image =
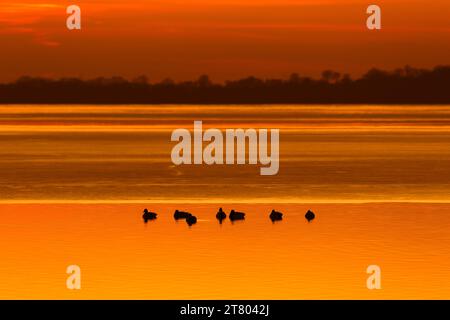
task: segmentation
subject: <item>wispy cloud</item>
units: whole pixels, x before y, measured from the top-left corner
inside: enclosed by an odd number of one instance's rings
[[[60,44],[52,38],[55,30],[49,26],[49,21],[54,21],[55,18],[63,13],[64,5],[53,3],[5,2],[7,3],[0,3],[0,34],[14,35],[25,34],[29,34],[32,42],[44,46],[56,46]]]
[[[42,3],[27,3],[8,2],[4,3],[0,3],[0,14],[20,14],[35,13],[43,10],[48,11],[48,9],[52,9],[63,8],[64,6],[60,4],[46,3],[48,4]]]

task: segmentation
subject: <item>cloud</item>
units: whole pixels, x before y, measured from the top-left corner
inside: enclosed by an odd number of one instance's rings
[[[52,28],[51,24],[55,19],[64,13],[62,5],[51,3],[8,3],[0,3],[0,34],[13,35],[29,34],[32,42],[44,46],[56,46],[60,44],[52,39],[55,32],[55,28]]]

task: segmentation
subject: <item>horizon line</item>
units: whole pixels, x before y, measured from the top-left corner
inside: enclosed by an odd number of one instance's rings
[[[409,199],[375,200],[377,199],[359,199],[337,200],[339,199],[329,200],[312,199],[304,200],[280,200],[272,199],[262,200],[257,198],[253,200],[231,199],[212,199],[208,200],[188,199],[178,198],[180,199],[162,200],[147,200],[143,199],[133,200],[119,200],[97,199],[89,199],[85,200],[81,199],[63,199],[59,200],[53,199],[41,200],[37,199],[21,200],[0,200],[0,205],[9,204],[65,204],[69,205],[74,204],[87,204],[122,204],[126,205],[139,204],[196,204],[200,205],[207,204],[240,204],[263,205],[276,204],[283,205],[320,204],[450,204],[450,199],[445,200],[441,199],[434,200],[430,199],[413,200]]]
[[[394,68],[381,68],[373,66],[367,69],[367,71],[353,78],[352,74],[327,68],[323,69],[320,73],[321,77],[307,75],[297,71],[292,71],[285,77],[263,76],[265,77],[256,76],[251,74],[221,81],[213,82],[213,84],[227,84],[225,83],[249,79],[256,79],[265,81],[270,80],[288,80],[293,76],[297,76],[301,79],[309,79],[315,81],[324,80],[324,74],[328,73],[330,77],[338,75],[342,78],[347,78],[353,81],[361,79],[371,71],[376,71],[384,73],[387,75],[393,75],[397,72],[405,71],[416,72],[431,72],[440,68],[450,68],[450,63],[444,63],[442,64],[437,64],[433,67],[425,68],[418,68],[408,64]],[[38,80],[56,81],[67,80],[79,80],[85,82],[102,79],[106,80],[119,79],[124,80],[131,83],[135,81],[142,81],[144,78],[148,81],[150,75],[146,74],[141,74],[133,76],[115,75],[101,75],[89,77],[77,76],[57,76],[51,77],[43,75],[30,75],[24,74],[15,78],[15,80],[5,81],[0,82],[0,85],[14,84],[21,80],[27,79]],[[181,84],[196,81],[202,78],[206,77],[211,81],[210,76],[206,73],[199,73],[197,78],[189,80],[177,80],[169,76],[153,81],[155,82],[145,82],[148,84],[161,84],[167,81],[171,81],[175,84]]]

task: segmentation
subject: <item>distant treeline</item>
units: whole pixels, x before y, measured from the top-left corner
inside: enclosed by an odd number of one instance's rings
[[[130,81],[120,77],[100,78],[89,80],[82,80],[74,78],[66,78],[55,80],[41,78],[23,77],[12,83],[0,84],[0,104],[36,104],[40,103],[51,104],[180,104],[311,104],[332,104],[336,103],[361,104],[450,104],[450,66],[439,66],[431,70],[417,69],[408,66],[394,71],[387,71],[372,69],[358,79],[353,79],[348,75],[328,70],[323,72],[320,80],[293,74],[287,79],[261,79],[250,77],[221,84],[213,83],[206,74],[195,81],[177,82],[168,79],[158,83],[149,83],[146,77],[142,76]]]

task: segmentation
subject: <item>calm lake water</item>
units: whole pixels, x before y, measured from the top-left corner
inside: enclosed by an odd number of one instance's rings
[[[0,181],[0,298],[237,298],[295,298],[450,298],[450,106],[0,106],[0,163],[2,170]],[[202,120],[204,129],[280,128],[280,170],[277,176],[259,176],[260,165],[222,166],[174,166],[171,161],[171,132],[178,128],[192,129],[194,120]],[[214,216],[221,205],[227,212],[233,208],[247,212],[247,219],[241,222],[218,224]],[[76,264],[82,268],[82,290],[74,292],[66,289],[66,266]],[[366,267],[372,264],[380,265],[382,272],[382,290],[375,291],[366,289]],[[172,215],[175,208],[192,211],[200,221],[190,228],[183,222],[174,222]],[[144,225],[140,214],[144,207],[161,214],[156,221]],[[274,224],[267,217],[272,208],[283,211],[286,219]],[[317,219],[308,224],[303,215],[309,208],[316,212]]]

